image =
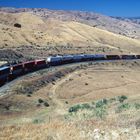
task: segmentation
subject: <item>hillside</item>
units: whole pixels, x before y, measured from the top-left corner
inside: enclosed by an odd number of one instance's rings
[[[103,62],[98,62],[86,64],[67,65],[64,67],[51,68],[51,70],[46,69],[22,77],[7,86],[7,87],[0,89],[0,94],[10,94],[0,99],[0,138],[3,140],[27,139],[38,140],[38,139],[47,140],[86,140],[97,139],[96,135],[99,136],[99,140],[104,140],[106,139],[111,140],[114,138],[121,140],[139,140],[140,132],[140,85],[139,87],[140,81],[140,60],[134,61]],[[46,107],[45,102],[50,105]]]
[[[93,139],[104,140],[120,139],[121,140],[139,140],[140,136],[140,74],[140,59],[132,60],[100,61],[83,62],[57,66],[53,66],[47,63],[47,68],[42,69],[26,74],[24,73],[28,68],[24,65],[23,75],[12,81],[7,83],[0,88],[0,140],[17,140],[21,139],[40,140],[89,140]],[[140,25],[138,19],[134,20],[116,17],[110,17],[90,12],[66,11],[60,11],[44,9],[30,9],[0,8],[0,66],[8,62],[12,63],[15,62],[24,62],[28,60],[46,58],[55,54],[80,54],[78,53],[93,54],[140,54]],[[22,71],[15,67],[13,72],[7,78],[11,79],[16,72]]]
[[[18,47],[18,50],[22,49],[26,51],[27,51],[27,55],[29,52],[29,48],[25,46],[33,46],[35,47],[30,47],[32,53],[33,49],[40,48],[44,47],[42,48],[48,49],[47,53],[81,53],[85,52],[92,53],[94,52],[99,53],[97,52],[104,53],[139,53],[140,51],[139,46],[140,48],[140,41],[135,39],[133,39],[120,35],[115,34],[105,30],[100,29],[96,27],[93,27],[83,23],[79,23],[75,21],[63,21],[56,19],[46,19],[42,18],[39,16],[34,15],[28,12],[24,13],[7,13],[1,12],[0,21],[0,48],[3,49],[15,48],[16,51]],[[21,28],[15,27],[14,26],[15,22],[21,25]],[[49,48],[51,47],[56,47],[54,48]],[[77,48],[81,47],[81,49]]]
[[[129,22],[133,22],[137,24],[140,24],[140,17],[113,17],[120,20],[123,20]]]
[[[86,24],[91,26],[100,28],[101,29],[107,30],[111,32],[134,38],[140,39],[140,24],[131,20],[125,20],[122,18],[114,18],[107,16],[99,14],[92,12],[73,11],[53,10],[46,9],[42,9],[32,8],[33,9],[23,8],[19,9],[13,8],[0,8],[0,11],[4,12],[13,13],[20,13],[29,12],[35,15],[37,15],[46,19],[50,19],[51,18],[64,21],[74,21]]]

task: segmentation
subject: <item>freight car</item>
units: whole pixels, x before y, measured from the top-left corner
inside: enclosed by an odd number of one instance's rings
[[[136,55],[136,59],[140,59],[140,55]]]
[[[94,56],[94,60],[106,60],[107,59],[106,56],[107,55],[97,54]]]
[[[131,60],[129,59],[137,59],[136,55],[123,55],[122,54],[121,59]]]
[[[121,56],[117,55],[106,55],[106,60],[120,60],[121,58]]]
[[[48,66],[45,59],[41,59],[43,60],[35,60],[35,70],[38,70],[43,68],[47,68]]]
[[[81,54],[77,55],[73,55],[73,60],[71,61],[76,62],[80,62],[84,59],[84,55],[79,55]]]
[[[24,73],[26,73],[31,72],[35,70],[35,65],[36,65],[35,61],[30,61],[23,63],[23,67]]]
[[[93,60],[95,55],[91,54],[85,54],[83,58],[82,57],[82,61],[92,61]]]

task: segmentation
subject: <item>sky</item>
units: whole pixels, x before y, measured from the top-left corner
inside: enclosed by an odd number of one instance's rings
[[[73,10],[88,11],[92,11],[98,13],[99,13],[110,16],[114,16],[131,17],[140,17],[140,0],[0,0],[0,7],[8,7],[27,8],[43,8],[63,10]]]

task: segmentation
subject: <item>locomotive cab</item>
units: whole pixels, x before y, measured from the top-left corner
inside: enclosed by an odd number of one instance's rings
[[[10,73],[9,80],[11,80],[23,74],[23,67],[22,63],[20,64],[12,65],[10,68]]]
[[[7,82],[8,78],[9,78],[10,68],[9,66],[4,66],[6,67],[1,67],[0,70],[0,86]]]

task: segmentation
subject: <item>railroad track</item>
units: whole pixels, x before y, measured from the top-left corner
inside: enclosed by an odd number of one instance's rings
[[[25,76],[31,78],[35,77],[37,74],[37,72],[42,71],[42,70],[38,70],[40,71],[35,71],[24,75],[20,76],[17,78],[16,78],[13,80],[4,84],[4,85],[0,87],[0,97],[7,96],[5,95],[10,95],[11,93],[11,87],[13,87],[16,83],[17,81],[22,80],[23,80]],[[132,61],[132,62],[137,60],[139,59],[134,59],[132,60],[108,60],[92,61],[80,62],[76,63],[64,64],[65,65],[52,66],[48,68],[45,69],[45,67],[43,70],[48,70],[46,71],[50,72],[54,71],[58,68],[66,67],[67,68],[75,66],[78,66],[91,63],[92,64],[101,63],[112,62],[116,62],[120,61],[124,62],[128,62]]]

